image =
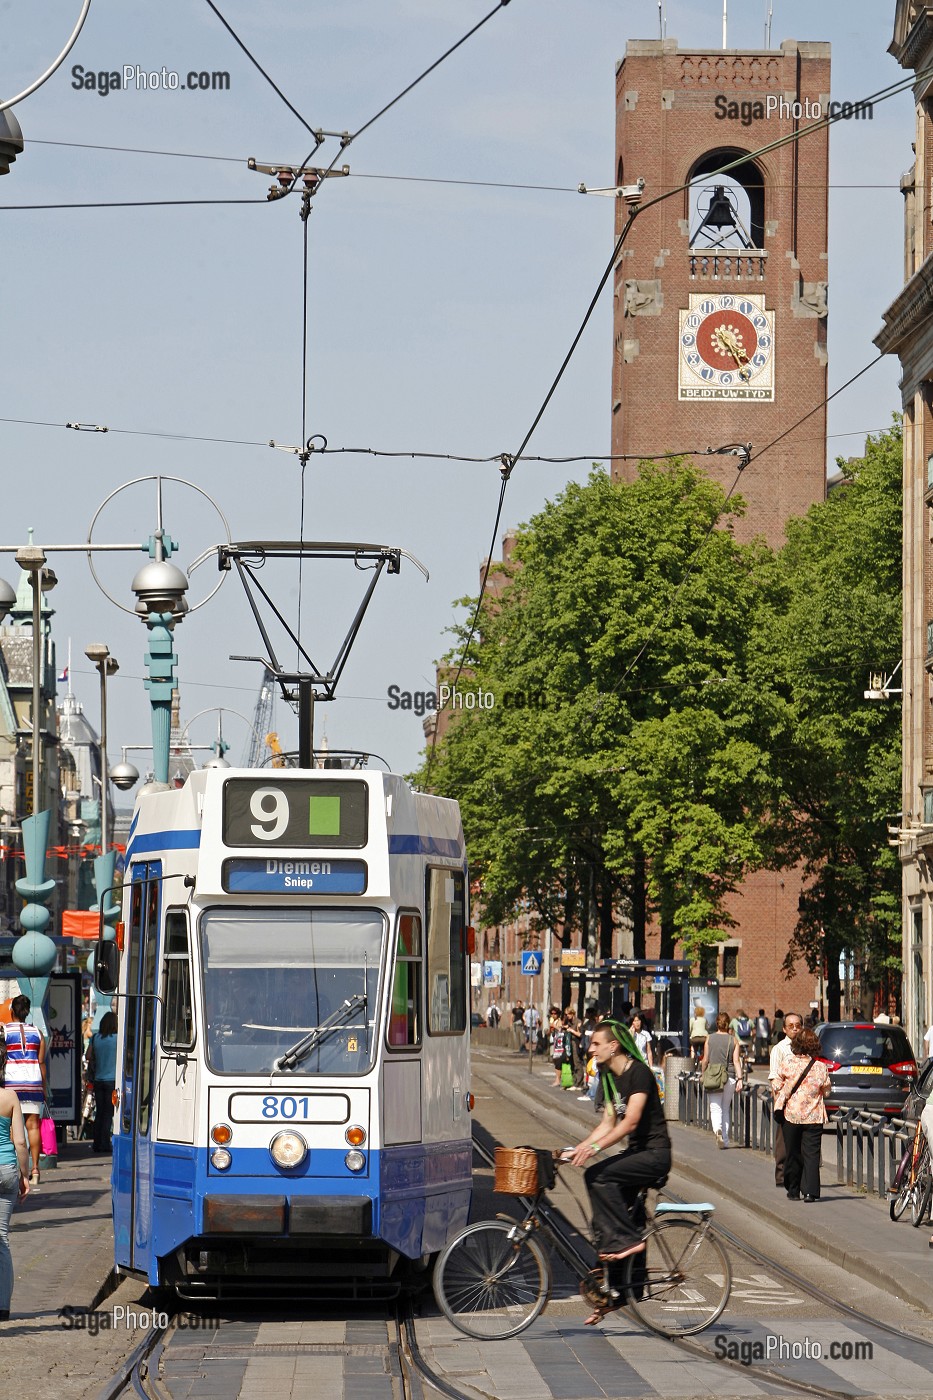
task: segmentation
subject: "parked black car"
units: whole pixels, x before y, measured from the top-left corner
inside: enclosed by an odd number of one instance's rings
[[[826,1101],[827,1112],[852,1108],[903,1117],[908,1099],[918,1076],[917,1062],[906,1034],[901,1027],[882,1023],[828,1022],[817,1025],[816,1030],[831,1077],[831,1089]]]

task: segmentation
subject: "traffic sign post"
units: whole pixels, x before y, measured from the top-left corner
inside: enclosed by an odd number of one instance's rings
[[[526,950],[521,952],[521,973],[531,978],[541,977],[542,955],[539,950]],[[534,1056],[540,1022],[539,1027],[529,1026],[528,1048],[529,1058],[529,1074],[533,1073]],[[530,983],[529,994],[529,1007],[534,1007],[533,990],[534,983]]]

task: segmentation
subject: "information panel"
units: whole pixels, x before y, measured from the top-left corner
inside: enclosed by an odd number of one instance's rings
[[[367,886],[367,864],[360,859],[282,859],[271,857],[256,859],[238,857],[224,860],[222,872],[223,890],[232,893],[295,894],[364,894]]]
[[[268,779],[249,779],[231,778],[224,785],[223,844],[236,847],[335,848],[363,848],[367,840],[368,787],[365,782],[355,780],[297,779],[277,783]]]

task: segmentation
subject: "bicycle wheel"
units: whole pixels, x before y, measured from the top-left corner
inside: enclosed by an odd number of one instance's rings
[[[731,1291],[731,1270],[728,1257],[720,1244],[704,1226],[689,1219],[669,1219],[655,1224],[647,1237],[645,1254],[632,1256],[628,1262],[625,1286],[632,1312],[650,1329],[664,1336],[686,1336],[706,1328],[718,1319],[725,1307]]]
[[[452,1324],[467,1335],[482,1340],[514,1337],[530,1325],[546,1305],[550,1284],[550,1271],[546,1256],[537,1240],[504,1221],[486,1221],[469,1226],[444,1249],[435,1265],[434,1292],[438,1306]]]
[[[933,1175],[928,1151],[924,1151],[916,1171],[916,1176],[911,1199],[911,1217],[912,1223],[915,1228],[919,1227],[927,1217],[933,1193]]]
[[[889,1213],[892,1221],[898,1221],[911,1203],[913,1193],[908,1172],[904,1178],[899,1190],[889,1203]]]

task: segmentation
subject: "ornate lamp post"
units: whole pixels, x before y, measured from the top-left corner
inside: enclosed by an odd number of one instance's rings
[[[109,850],[109,814],[108,810],[109,784],[107,746],[107,679],[115,674],[119,668],[118,661],[111,655],[106,643],[91,644],[85,648],[85,654],[99,672],[100,678],[100,706],[101,712],[100,735],[101,785],[101,855],[106,856]]]

